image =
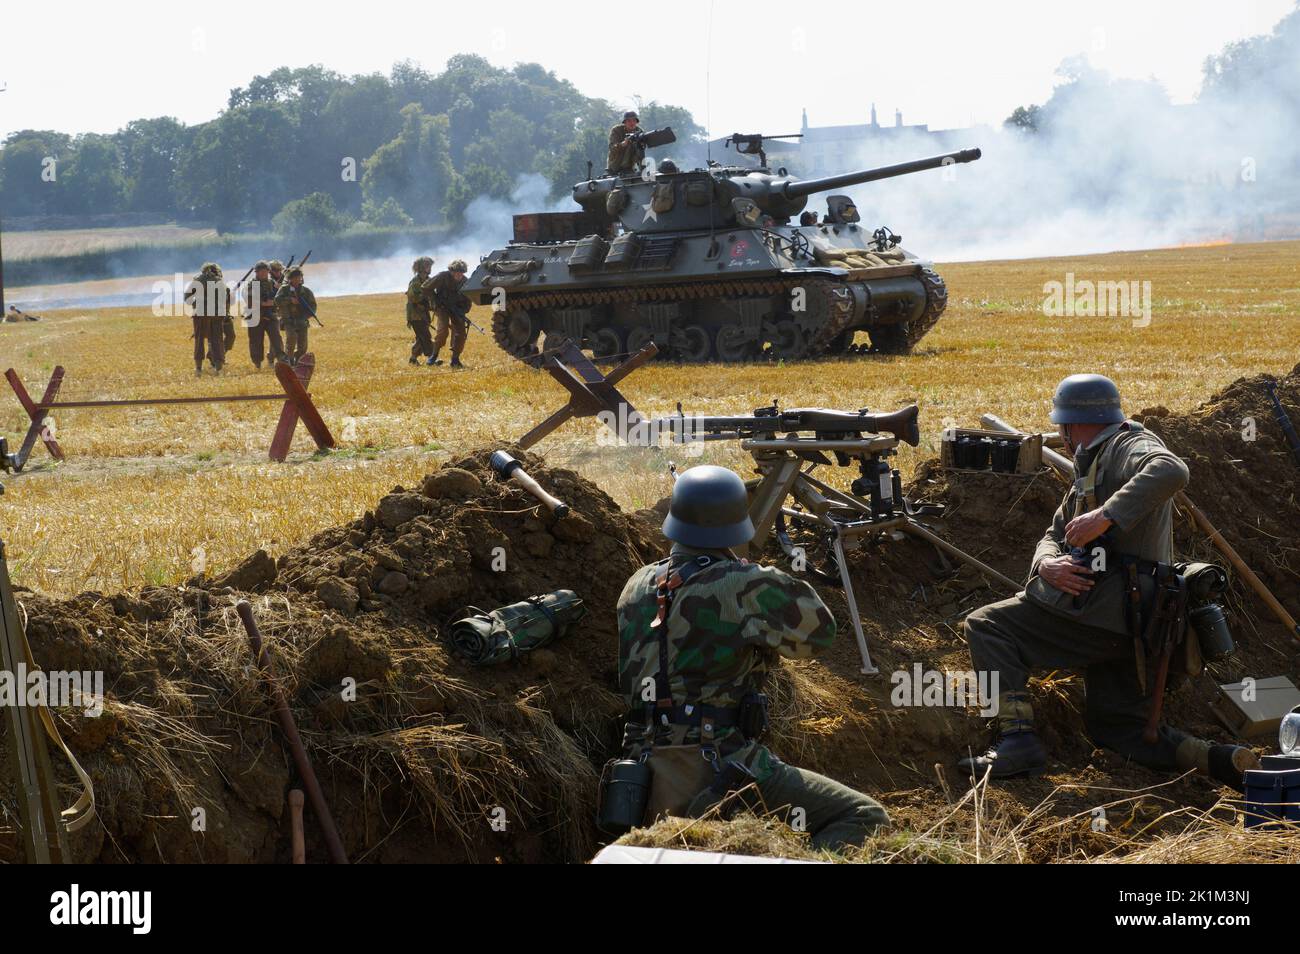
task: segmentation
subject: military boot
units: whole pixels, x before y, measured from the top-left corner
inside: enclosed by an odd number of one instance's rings
[[[1259,761],[1256,755],[1246,747],[1229,744],[1212,745],[1208,752],[1208,775],[1217,781],[1232,788],[1239,793],[1244,792],[1244,771],[1259,767]]]
[[[1035,776],[1041,774],[1046,766],[1046,752],[1033,726],[1033,713],[1027,692],[1002,692],[998,698],[998,712],[995,718],[996,736],[989,748],[980,755],[962,758],[957,765],[977,779],[985,777],[986,772],[991,779],[1001,779],[1024,775]]]
[[[442,365],[442,360],[438,357],[438,353],[434,352],[426,361],[427,366],[431,366]]]
[[[465,369],[466,367],[460,360],[459,356],[453,356],[451,361],[449,367],[453,369]]]
[[[418,357],[412,355],[409,359],[408,363],[412,365],[417,365],[420,363]]]

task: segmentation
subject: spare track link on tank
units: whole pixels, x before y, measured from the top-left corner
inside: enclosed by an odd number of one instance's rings
[[[806,329],[806,338],[796,345],[794,353],[780,355],[789,358],[816,358],[832,353],[852,317],[852,304],[844,282],[826,278],[789,276],[782,278],[681,283],[627,288],[516,292],[509,296],[506,310],[494,313],[492,324],[494,340],[508,354],[534,367],[540,367],[544,356],[540,347],[543,329],[535,326],[526,313],[531,310],[640,302],[660,302],[774,296],[802,286],[811,290],[810,302],[822,299],[809,309],[810,318],[821,321],[818,326]],[[946,302],[942,279],[926,268],[920,277],[926,287],[927,305],[921,317],[909,327],[908,344],[917,340],[937,322]],[[849,352],[866,354],[870,349],[863,347]]]

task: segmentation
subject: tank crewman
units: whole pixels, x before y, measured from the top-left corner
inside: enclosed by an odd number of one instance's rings
[[[288,270],[286,283],[279,287],[274,298],[275,310],[281,326],[284,330],[284,343],[288,364],[295,365],[309,350],[309,333],[311,317],[316,313],[317,305],[315,297],[311,290],[303,284],[303,270],[296,266]]]
[[[451,368],[464,368],[459,356],[465,347],[468,329],[467,317],[471,302],[460,290],[466,281],[468,268],[464,260],[457,259],[450,263],[447,270],[438,273],[424,283],[422,287],[427,304],[437,319],[436,332],[428,365],[438,365],[442,363],[438,356],[447,339],[449,330],[451,337]]]
[[[434,260],[430,257],[424,256],[415,260],[412,267],[414,275],[408,284],[406,307],[406,322],[415,334],[415,340],[410,353],[409,364],[418,365],[422,356],[426,358],[428,366],[434,364],[434,345],[430,330],[431,316],[428,302],[425,297],[423,289],[424,285],[429,279]]]
[[[754,534],[744,482],[732,470],[702,464],[685,471],[676,482],[663,531],[672,544],[669,558],[642,568],[627,581],[618,602],[620,688],[629,710],[624,736],[625,758],[645,760],[654,774],[645,824],[660,814],[697,817],[734,792],[788,818],[799,808],[814,847],[834,850],[861,844],[889,818],[878,802],[827,777],[783,763],[760,741],[767,722],[766,676],[780,656],[804,659],[829,648],[837,631],[833,617],[811,586],[778,569],[738,560],[729,548],[749,541]]]
[[[265,345],[268,338],[270,345],[270,359],[267,366],[273,368],[275,361],[284,359],[284,350],[275,310],[275,296],[279,286],[271,276],[269,263],[260,260],[255,266],[254,272],[255,280],[245,286],[244,300],[250,357],[255,367],[260,369],[265,355]]]
[[[205,352],[214,374],[220,373],[225,361],[224,322],[229,317],[229,296],[220,267],[214,263],[205,263],[201,268],[199,275],[192,280],[184,295],[186,303],[192,305],[193,351],[196,377],[201,375]]]
[[[1195,770],[1240,790],[1243,771],[1257,763],[1249,748],[1213,744],[1162,724],[1153,743],[1143,739],[1152,700],[1142,685],[1129,599],[1138,599],[1145,618],[1152,607],[1156,581],[1173,561],[1172,498],[1188,483],[1189,469],[1157,436],[1123,415],[1118,387],[1108,378],[1093,373],[1066,377],[1056,388],[1051,416],[1074,459],[1075,478],[1033,556],[1028,584],[1018,596],[974,610],[963,627],[977,675],[996,674],[999,693],[995,743],[983,754],[960,760],[973,776],[999,778],[1043,772],[1047,754],[1035,730],[1027,683],[1031,669],[1084,669],[1085,679],[1085,726],[1094,743],[1157,770]],[[1194,652],[1196,635],[1188,631],[1183,648]],[[1195,665],[1181,664],[1183,670],[1199,671],[1199,653]]]
[[[609,135],[608,170],[611,174],[624,174],[636,171],[644,157],[644,148],[633,135],[638,130],[639,117],[635,111],[628,110],[624,115],[622,121],[612,127]]]

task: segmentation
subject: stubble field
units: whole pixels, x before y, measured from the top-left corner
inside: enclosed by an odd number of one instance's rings
[[[39,444],[24,474],[7,477],[0,524],[19,583],[55,596],[182,581],[200,568],[220,572],[260,546],[276,556],[321,529],[355,519],[396,484],[410,486],[448,457],[499,439],[516,438],[562,403],[565,396],[549,377],[508,359],[489,340],[471,331],[466,372],[410,366],[401,294],[322,300],[323,329],[311,330],[318,371],[311,390],[341,449],[321,457],[300,427],[288,462],[274,465],[265,458],[279,405],[255,403],[145,409],[64,410],[53,421],[68,462],[55,466]],[[989,410],[1020,426],[1044,428],[1052,387],[1063,375],[1099,370],[1117,379],[1131,411],[1155,405],[1185,411],[1240,375],[1289,370],[1300,356],[1300,241],[939,266],[951,290],[948,311],[914,356],[862,358],[792,365],[646,366],[626,381],[622,391],[645,413],[694,412],[745,413],[776,398],[782,405],[890,409],[915,400],[922,408],[923,446],[900,455],[903,472],[935,453],[944,422],[973,426]],[[278,391],[270,373],[251,369],[243,329],[223,376],[194,378],[187,318],[157,318],[143,308],[50,312],[38,323],[0,324],[0,369],[13,367],[37,395],[57,363],[67,369],[61,400]],[[570,466],[608,491],[626,510],[650,506],[670,489],[666,465],[673,453],[600,446],[593,421],[568,424],[536,449],[553,465]],[[1068,272],[1078,281],[1151,281],[1152,321],[1139,328],[1128,318],[1049,318],[1043,316],[1044,282],[1065,280]],[[27,420],[6,386],[0,404],[0,433],[19,443]],[[699,460],[743,466],[738,448],[712,444]],[[475,321],[487,325],[488,310],[476,308]]]

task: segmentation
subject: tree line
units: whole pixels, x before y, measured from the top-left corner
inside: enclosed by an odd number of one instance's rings
[[[336,232],[356,221],[376,226],[457,225],[475,196],[508,197],[522,174],[545,176],[557,197],[584,176],[588,159],[603,167],[608,129],[622,114],[610,102],[582,95],[569,83],[536,63],[498,69],[476,54],[452,56],[443,72],[433,75],[409,60],[396,63],[389,74],[342,75],[319,65],[277,69],[231,91],[226,109],[210,122],[188,126],[171,117],[134,120],[113,134],[70,134],[49,130],[21,130],[6,137],[0,155],[0,208],[5,216],[144,214],[162,221],[202,223],[225,233],[272,228],[279,232]],[[638,101],[645,126],[673,125],[680,141],[700,142],[704,133],[684,108]]]

